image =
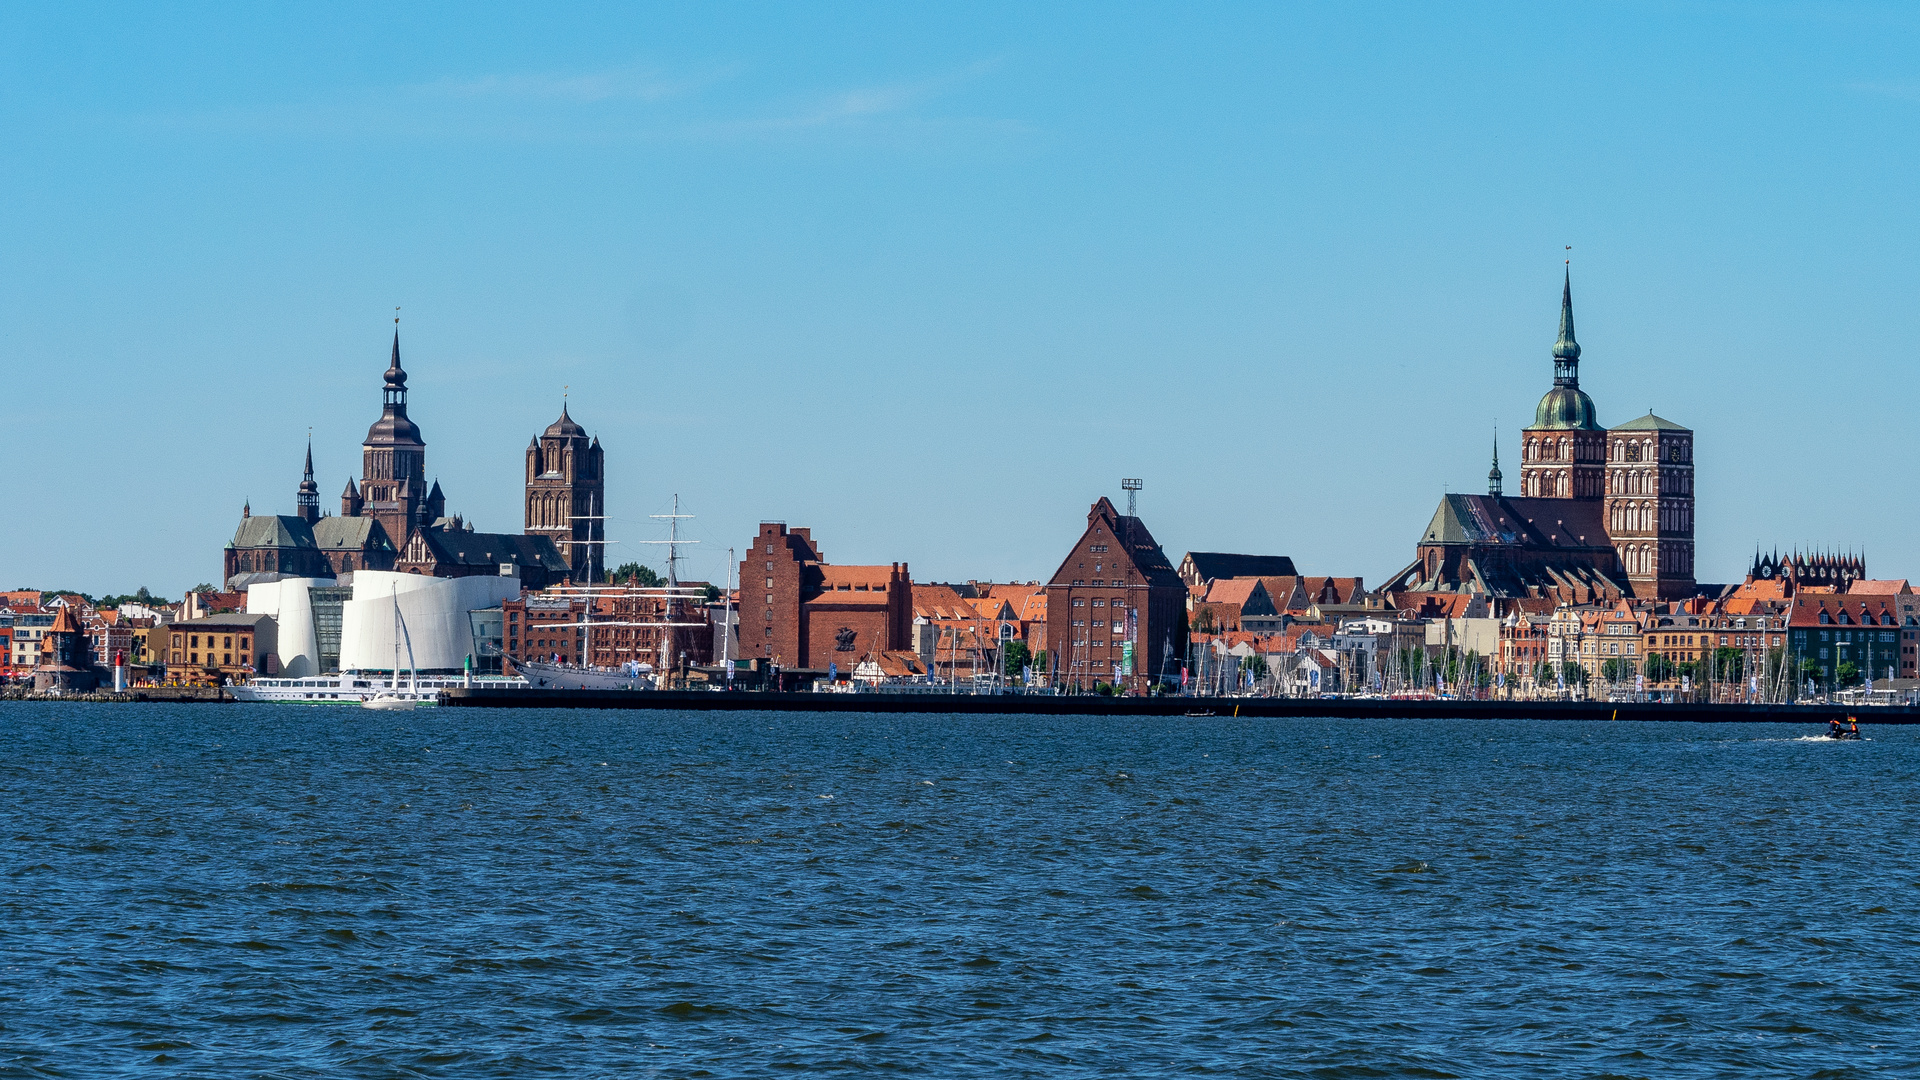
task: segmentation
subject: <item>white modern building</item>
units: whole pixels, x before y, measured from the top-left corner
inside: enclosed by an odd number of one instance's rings
[[[338,669],[382,672],[394,667],[397,643],[399,666],[423,672],[459,672],[476,653],[472,612],[501,607],[502,601],[520,596],[518,576],[429,577],[407,573],[362,570],[333,579],[291,578],[248,587],[248,611],[272,614],[280,625],[279,658],[282,675],[298,678],[322,673],[322,647],[312,590],[350,587],[352,596],[339,601]]]

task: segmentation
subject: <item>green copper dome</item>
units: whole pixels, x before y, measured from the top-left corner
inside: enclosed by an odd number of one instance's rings
[[[1604,430],[1598,422],[1595,406],[1591,398],[1576,386],[1556,386],[1543,397],[1537,408],[1533,428],[1556,430]]]

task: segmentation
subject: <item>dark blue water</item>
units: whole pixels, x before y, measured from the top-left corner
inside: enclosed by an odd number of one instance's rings
[[[259,706],[9,705],[0,711],[0,1076],[727,1076],[893,1072],[932,1076],[1205,1075],[1336,1077],[1842,1077],[1920,1072],[1919,730],[1879,729],[1858,745],[1795,741],[1811,730],[1745,725],[1137,720],[426,711],[404,715]]]

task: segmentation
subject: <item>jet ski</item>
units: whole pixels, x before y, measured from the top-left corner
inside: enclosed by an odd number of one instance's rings
[[[1850,716],[1844,723],[1838,720],[1830,721],[1828,731],[1821,737],[1832,740],[1841,741],[1860,741],[1862,737],[1858,729],[1858,723],[1856,718]]]

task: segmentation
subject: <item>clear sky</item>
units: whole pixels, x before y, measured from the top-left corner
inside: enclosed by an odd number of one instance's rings
[[[0,584],[166,593],[214,579],[241,508],[290,514],[308,427],[326,506],[358,472],[398,304],[413,408],[450,506],[486,530],[519,531],[523,450],[571,392],[572,412],[607,448],[613,560],[658,558],[658,522],[677,491],[699,540],[685,573],[712,578],[762,518],[810,526],[831,562],[909,561],[919,580],[1044,578],[1121,476],[1143,477],[1141,514],[1174,559],[1190,548],[1291,554],[1304,572],[1384,577],[1404,565],[1441,492],[1483,490],[1495,423],[1511,485],[1521,429],[1549,384],[1563,259],[1571,254],[1584,383],[1609,425],[1652,410],[1697,430],[1699,578],[1738,579],[1756,543],[1864,548],[1875,576],[1920,576],[1913,449],[1920,12],[1916,4],[1250,5],[237,5],[230,8],[11,3],[0,9],[0,372],[7,435],[0,479]]]

